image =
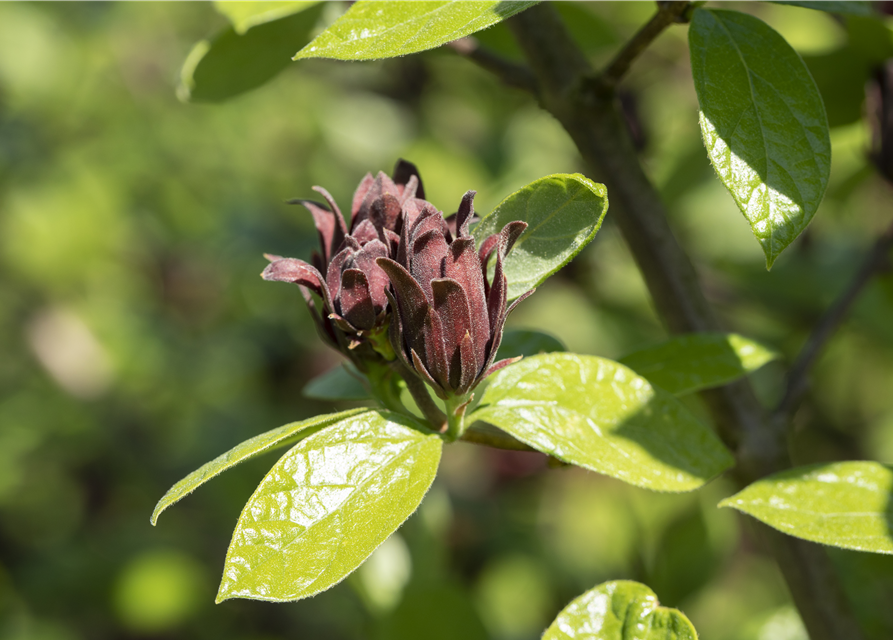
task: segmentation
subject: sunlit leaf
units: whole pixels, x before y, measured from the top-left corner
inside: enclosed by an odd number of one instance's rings
[[[406,55],[433,48],[468,35],[497,23],[537,3],[536,1],[473,1],[459,0],[435,1],[361,0],[352,6],[349,11],[295,55],[294,59],[311,58],[331,58],[343,60],[368,60]]]
[[[778,357],[777,353],[755,342],[736,334],[712,333],[698,333],[678,336],[658,345],[634,353],[621,358],[620,362],[655,384],[676,395],[681,395],[702,389],[724,385],[746,375]]]
[[[217,599],[246,598],[273,601],[291,601],[311,596],[337,584],[361,564],[418,506],[435,476],[443,443],[440,436],[425,434],[420,424],[396,414],[374,411],[355,416],[301,441],[281,458],[262,481],[243,509],[228,551]]]
[[[499,231],[509,222],[520,220],[528,223],[528,228],[516,243],[505,263],[509,299],[513,299],[538,286],[547,278],[567,263],[592,240],[599,229],[608,207],[607,192],[605,186],[593,182],[581,174],[555,174],[535,181],[509,196],[479,223],[472,233],[479,242]]]
[[[240,463],[272,450],[291,445],[326,427],[345,419],[349,419],[369,410],[364,408],[359,408],[338,413],[319,416],[299,422],[291,423],[264,433],[245,441],[201,467],[178,482],[159,500],[151,517],[151,522],[154,526],[161,512],[177,502],[211,479]]]
[[[759,480],[738,493],[720,502],[720,507],[732,507],[750,515],[783,532],[803,539],[848,549],[893,554],[893,466],[867,461],[818,464],[791,469]]]
[[[853,15],[862,15],[866,16],[874,13],[871,2],[862,0],[822,0],[818,1],[798,0],[774,0],[775,4],[789,5],[832,13],[848,14]]]
[[[209,41],[205,40],[196,44],[183,65],[178,95],[182,100],[192,102],[219,102],[253,89],[267,82],[288,66],[294,51],[309,40],[323,7],[322,3],[307,3],[308,7],[296,13],[255,25],[240,34],[232,27],[225,30]]]
[[[527,357],[541,353],[548,353],[566,350],[565,346],[555,337],[543,332],[526,329],[505,329],[495,360],[499,360],[521,356]]]
[[[364,400],[373,397],[356,376],[363,375],[358,372],[349,372],[346,367],[351,365],[344,364],[335,367],[329,371],[313,379],[303,388],[302,393],[305,397],[326,400]]]
[[[803,231],[817,210],[828,182],[831,152],[827,118],[820,94],[803,61],[781,36],[757,18],[739,12],[699,8],[695,11],[689,32],[692,69],[700,107],[700,123],[705,146],[715,170],[748,221],[765,254],[769,268],[783,250]]]
[[[656,594],[644,584],[623,580],[603,583],[581,595],[564,608],[543,635],[544,640],[697,640],[697,633],[688,618],[679,610],[660,606]]]
[[[261,0],[255,1],[247,1],[215,0],[214,5],[217,10],[228,18],[237,34],[243,34],[252,27],[285,17],[304,10],[319,3],[319,0],[303,1],[265,1]]]
[[[612,476],[638,486],[663,491],[688,491],[699,487],[731,465],[734,460],[712,431],[701,423],[670,393],[655,387],[623,365],[603,358],[566,353],[551,353],[527,358],[492,375],[478,407],[470,416],[470,420],[481,420],[496,426],[532,447],[566,462]]]

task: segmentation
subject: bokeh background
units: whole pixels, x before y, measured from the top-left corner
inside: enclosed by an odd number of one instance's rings
[[[288,422],[348,406],[302,398],[301,387],[339,362],[317,339],[296,288],[260,280],[264,252],[307,258],[317,239],[308,214],[283,200],[311,196],[311,185],[324,185],[345,208],[364,173],[390,169],[400,156],[419,165],[429,199],[449,213],[467,189],[477,189],[477,209],[485,213],[513,191],[544,175],[584,169],[564,131],[527,96],[509,89],[446,49],[378,63],[301,62],[257,90],[219,104],[188,104],[175,97],[181,67],[194,43],[226,29],[227,21],[208,3],[1,3],[0,8],[0,639],[66,640],[126,638],[533,639],[574,596],[604,580],[630,578],[650,584],[665,604],[682,607],[706,640],[799,640],[806,638],[778,571],[760,549],[745,520],[713,506],[734,489],[721,478],[693,495],[657,495],[582,470],[549,468],[540,454],[497,452],[459,443],[446,449],[439,478],[417,514],[347,581],[312,600],[280,605],[247,601],[213,602],[225,552],[240,509],[275,457],[267,456],[228,472],[167,512],[154,529],[148,519],[156,500],[179,478],[246,438]],[[890,222],[893,194],[866,160],[871,137],[863,113],[863,88],[873,65],[893,55],[891,21],[848,19],[786,6],[750,3],[733,6],[758,15],[788,38],[807,60],[828,102],[834,155],[829,191],[813,224],[767,274],[761,251],[736,206],[712,173],[701,145],[684,26],[670,28],[633,68],[624,101],[648,171],[666,198],[677,234],[696,260],[710,297],[732,329],[776,348],[790,361],[823,308],[833,299],[876,233]],[[893,276],[887,271],[871,285],[815,369],[813,392],[798,417],[793,443],[797,463],[844,459],[893,460]],[[590,247],[518,309],[509,324],[549,331],[576,352],[616,357],[666,337],[609,211],[606,224]],[[831,550],[859,615],[875,640],[893,637],[893,558]],[[593,63],[601,63],[653,13],[653,3],[557,3]],[[778,400],[783,369],[771,364],[753,376],[765,403]],[[480,34],[489,47],[517,56],[504,25]],[[345,9],[332,2],[319,14],[318,30]]]

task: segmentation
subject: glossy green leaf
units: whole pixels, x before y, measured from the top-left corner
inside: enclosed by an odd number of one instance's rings
[[[526,329],[505,329],[495,360],[499,360],[521,356],[527,357],[543,353],[566,351],[565,346],[555,337],[543,332]]]
[[[408,418],[392,413],[372,411],[341,422],[304,440],[285,454],[263,479],[243,509],[230,544],[217,599],[246,598],[273,601],[290,601],[305,598],[330,588],[351,573],[417,508],[436,475],[443,441],[436,435],[423,433],[421,425]]]
[[[343,420],[350,419],[369,410],[365,408],[358,408],[338,413],[319,416],[299,422],[291,423],[264,433],[243,442],[232,449],[204,465],[175,484],[158,502],[151,517],[151,524],[155,525],[160,514],[169,507],[194,491],[198,487],[227,470],[240,463],[272,450],[292,445],[324,428]]]
[[[618,478],[634,485],[661,491],[686,491],[696,489],[733,464],[732,457],[712,431],[700,422],[670,393],[656,387],[627,367],[607,359],[568,353],[551,353],[527,358],[492,375],[477,407],[469,420],[481,420],[496,426],[532,447],[566,462]]]
[[[219,12],[228,18],[237,34],[243,34],[252,27],[285,17],[305,10],[319,3],[319,0],[303,1],[227,1],[215,0],[214,5]]]
[[[581,174],[555,174],[535,181],[508,197],[480,222],[472,233],[479,243],[493,233],[497,233],[509,222],[520,220],[528,222],[528,228],[516,243],[505,263],[509,299],[513,299],[538,286],[547,278],[567,263],[592,240],[600,227],[608,208],[607,192],[605,186],[593,182]]]
[[[330,58],[342,60],[367,60],[402,56],[434,48],[491,26],[537,3],[536,1],[474,1],[458,0],[436,1],[361,0],[355,4],[338,20],[294,56],[294,60],[306,58]]]
[[[732,507],[750,515],[773,527],[793,536],[816,542],[848,549],[893,554],[893,467],[875,462],[856,462],[852,461],[805,466],[778,473],[755,482],[736,494],[720,502],[720,507]]]
[[[363,375],[355,370],[349,372],[347,368],[352,366],[346,363],[335,367],[331,370],[313,379],[303,388],[302,393],[305,397],[326,400],[369,400],[372,396],[357,376]]]
[[[653,347],[639,351],[621,358],[620,362],[658,386],[676,395],[682,395],[702,389],[721,386],[744,376],[778,357],[777,353],[755,342],[736,334],[712,333],[699,333],[679,336]]]
[[[291,15],[252,26],[241,35],[232,27],[225,30],[212,39],[197,43],[183,64],[178,95],[182,100],[192,102],[219,102],[253,89],[267,82],[288,66],[295,49],[308,42],[324,5],[317,3],[308,3],[314,5]]]
[[[688,618],[679,610],[660,606],[656,594],[646,585],[631,581],[620,580],[603,583],[581,595],[564,608],[543,635],[544,640],[697,640],[697,633]]]
[[[875,13],[869,1],[857,0],[822,0],[818,1],[798,0],[774,0],[775,4],[789,5],[832,13],[868,16]]]
[[[820,94],[803,61],[781,36],[757,18],[739,12],[702,9],[695,10],[689,33],[692,69],[700,106],[700,122],[705,147],[715,170],[748,221],[766,256],[768,268],[783,250],[803,231],[817,210],[828,182],[831,152],[827,118]]]

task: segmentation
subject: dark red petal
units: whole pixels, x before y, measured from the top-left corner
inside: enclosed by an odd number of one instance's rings
[[[500,249],[503,253],[503,255],[507,255],[528,226],[526,222],[520,221],[514,221],[505,225],[500,234],[503,245]]]
[[[439,384],[433,377],[416,351],[413,348],[410,352],[412,360],[412,369],[428,384],[433,387],[439,396],[444,395]]]
[[[477,378],[479,370],[475,354],[475,347],[470,333],[466,333],[459,345],[459,357],[461,364],[461,376],[458,382],[454,387],[456,389],[456,393],[461,395],[467,393],[473,386]]]
[[[326,283],[333,299],[337,300],[339,296],[341,284],[341,273],[347,268],[352,267],[354,249],[348,246],[339,252],[334,256],[329,264],[326,275]],[[340,309],[334,309],[340,312]]]
[[[270,262],[277,262],[275,261],[286,259],[282,256],[279,256],[274,254],[264,253],[263,255],[265,259],[266,259]]]
[[[457,230],[456,237],[460,238],[469,237],[469,233],[468,226],[471,219],[474,215],[473,201],[476,191],[469,190],[463,197],[456,215],[456,222]]]
[[[388,229],[393,230],[397,227],[398,219],[402,210],[400,202],[396,197],[390,194],[383,194],[381,198],[373,202],[371,206],[370,219],[378,230]]]
[[[312,266],[300,260],[292,258],[285,258],[269,264],[262,273],[263,279],[269,281],[278,281],[292,283],[307,287],[323,297],[330,306],[329,290],[319,271]]]
[[[382,311],[387,305],[387,299],[385,293],[389,285],[389,279],[386,273],[376,264],[375,260],[380,257],[388,257],[389,251],[385,244],[377,239],[363,246],[354,256],[354,263],[357,269],[361,270],[366,276],[373,305],[377,313]]]
[[[327,265],[337,247],[341,242],[343,237],[334,212],[327,209],[322,204],[308,200],[300,199],[288,200],[288,204],[301,204],[310,212],[319,235],[323,259]],[[340,224],[343,226],[343,219]]]
[[[421,336],[410,337],[413,348],[418,352],[420,341],[423,346],[423,361],[427,369],[443,389],[451,389],[449,377],[449,364],[444,343],[444,327],[438,315],[430,307],[425,317]]]
[[[390,318],[388,330],[389,339],[396,354],[404,365],[411,369],[412,367],[410,354],[403,334],[401,317],[398,311],[399,307],[394,295],[390,291],[386,291],[386,295],[388,299],[390,306],[394,311],[390,314]]]
[[[477,254],[474,247],[474,239],[470,237],[456,240],[450,245],[450,252],[445,261],[444,270],[445,277],[454,279],[461,285],[466,295],[470,311],[472,340],[475,346],[476,361],[479,368],[483,365],[486,355],[486,350],[490,335],[490,324],[487,303],[487,294],[484,277]]]
[[[369,330],[374,327],[377,313],[374,307],[370,292],[368,279],[364,273],[358,269],[347,269],[342,273],[341,288],[339,299],[341,314],[353,327],[362,330]]]
[[[449,231],[441,212],[437,211],[432,205],[426,203],[419,215],[410,227],[409,238],[410,242],[430,231],[435,230],[445,236]]]
[[[507,281],[504,274],[503,261],[503,253],[498,250],[493,280],[491,284],[487,302],[488,304],[488,311],[490,334],[491,338],[501,327],[504,320],[504,316],[507,299]]]
[[[449,249],[445,238],[439,230],[430,230],[413,241],[410,256],[410,272],[412,276],[421,286],[431,302],[432,298],[431,280],[443,277],[444,273],[444,265]]]
[[[402,330],[407,346],[415,346],[415,341],[412,337],[419,335],[424,328],[425,317],[428,313],[429,307],[428,301],[423,290],[403,266],[388,258],[377,258],[376,263],[388,276],[393,287],[397,301],[397,310],[400,315]]]
[[[401,158],[396,163],[393,173],[393,180],[398,185],[407,185],[412,177],[416,178],[418,182],[416,189],[416,197],[424,200],[425,196],[422,181],[416,165]]]
[[[507,366],[515,363],[521,360],[524,356],[516,356],[518,357],[504,359],[497,362],[491,365],[484,373],[479,379],[482,380],[493,373]]]
[[[367,194],[372,187],[374,179],[371,173],[367,173],[358,186],[353,197],[351,211],[351,228],[353,228],[355,219],[364,200]]]
[[[443,343],[446,361],[448,365],[448,378],[450,385],[454,388],[459,388],[464,375],[460,350],[460,345],[466,336],[470,338],[472,327],[470,310],[468,300],[461,284],[453,279],[445,278],[432,280],[431,284],[433,293],[433,308],[440,321],[442,327]],[[472,378],[477,374],[473,347],[470,366],[473,370],[471,374]]]
[[[328,315],[328,319],[333,322],[336,326],[344,332],[349,334],[353,334],[357,332],[358,328],[359,327],[355,327],[344,318],[336,313],[331,313]]]
[[[380,237],[375,225],[370,219],[365,219],[360,222],[348,237],[355,239],[360,245],[363,245],[374,240],[380,240]]]
[[[341,211],[331,194],[324,188],[320,186],[314,186],[312,189],[323,196],[329,206],[330,210],[334,213],[336,224],[336,234],[338,234],[342,237],[347,234],[347,230],[343,216]],[[341,241],[336,239],[337,243]]]

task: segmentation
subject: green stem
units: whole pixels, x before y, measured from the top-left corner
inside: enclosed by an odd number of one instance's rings
[[[434,431],[438,433],[445,433],[448,429],[448,418],[432,399],[425,383],[417,376],[410,371],[398,359],[389,364],[404,380],[408,390],[416,404]]]
[[[449,441],[454,441],[462,437],[466,428],[464,421],[466,409],[472,398],[471,393],[464,396],[450,396],[446,401],[447,428],[446,432],[446,436]]]

